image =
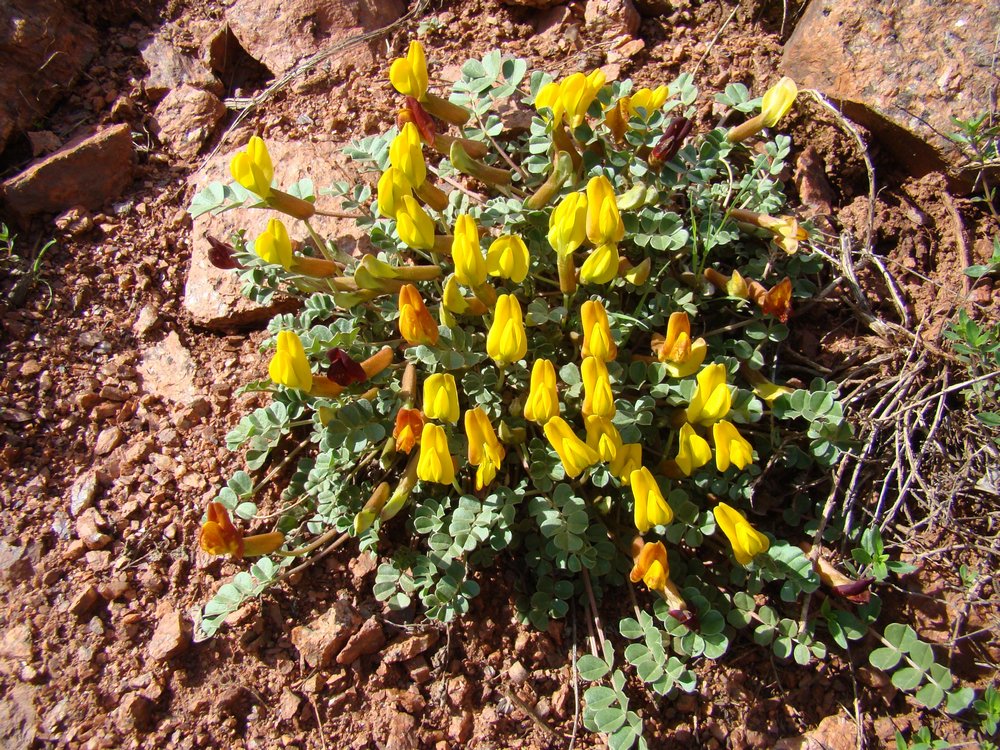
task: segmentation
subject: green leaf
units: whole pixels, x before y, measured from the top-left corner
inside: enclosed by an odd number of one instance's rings
[[[924,676],[924,672],[920,669],[907,667],[894,672],[891,679],[893,685],[899,689],[905,691],[912,691],[922,683]]]
[[[610,670],[610,666],[603,660],[590,654],[585,654],[577,660],[577,669],[580,675],[583,679],[591,682],[601,680],[607,675]]]
[[[876,668],[888,672],[898,664],[902,657],[902,653],[897,648],[883,647],[872,651],[869,656],[869,662]]]
[[[918,690],[914,697],[920,703],[928,708],[936,708],[944,699],[944,691],[937,685],[933,683],[928,683]]]

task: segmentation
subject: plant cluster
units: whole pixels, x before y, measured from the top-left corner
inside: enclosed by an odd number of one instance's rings
[[[291,563],[349,539],[386,557],[376,572],[375,596],[394,609],[418,602],[429,617],[446,622],[467,612],[480,589],[476,573],[503,557],[522,572],[516,605],[523,618],[541,629],[575,604],[592,608],[605,591],[641,583],[650,592],[620,624],[625,660],[658,695],[694,689],[693,661],[721,658],[740,634],[802,665],[826,654],[825,636],[843,647],[863,636],[879,612],[863,568],[850,580],[799,542],[817,532],[817,504],[800,492],[792,514],[754,514],[755,501],[833,465],[852,438],[835,386],[824,381],[775,383],[776,362],[794,303],[815,293],[821,268],[807,228],[785,214],[781,180],[792,141],[775,129],[796,98],[795,84],[784,78],[758,99],[736,83],[715,97],[739,124],[697,132],[693,118],[698,91],[687,74],[654,90],[606,80],[600,70],[556,80],[496,51],[466,63],[448,98],[430,91],[424,49],[414,41],[388,72],[402,105],[389,131],[351,144],[345,153],[374,174],[377,189],[340,182],[316,193],[310,181],[278,187],[265,143],[256,137],[232,161],[233,184],[212,183],[193,200],[192,214],[252,207],[275,212],[263,234],[216,243],[212,262],[240,274],[247,296],[266,303],[277,291],[303,300],[300,312],[275,316],[269,326],[270,376],[244,388],[269,392],[273,403],[248,415],[226,439],[230,450],[245,450],[249,470],[262,469],[294,439],[289,455],[260,483],[240,471],[209,506],[200,541],[206,553],[262,557],[207,603],[199,628],[202,638],[214,634],[231,611],[287,574]],[[639,715],[629,709],[622,666],[601,633],[602,648],[579,660],[580,675],[589,680],[585,724],[608,735],[612,747],[644,746]],[[312,227],[327,195],[366,229],[373,251],[358,258],[347,256]],[[887,631],[887,644],[921,674],[899,678],[929,704],[951,684],[918,653]],[[246,537],[233,521],[254,525],[259,488],[288,466],[290,477],[269,530]],[[496,112],[500,104],[533,108],[529,132],[508,133]],[[790,605],[814,594],[822,601],[803,622],[790,613]],[[870,543],[862,565],[888,570]]]

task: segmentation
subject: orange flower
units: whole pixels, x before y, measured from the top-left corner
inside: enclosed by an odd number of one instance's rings
[[[417,409],[402,407],[397,414],[393,436],[396,441],[396,449],[404,453],[409,454],[413,447],[420,442],[424,421],[422,413]]]
[[[782,281],[767,291],[760,303],[761,308],[765,314],[774,315],[780,322],[786,323],[791,312],[791,304],[792,284],[789,277],[785,277]]]
[[[399,291],[399,326],[401,334],[408,344],[413,345],[425,344],[432,346],[438,344],[439,334],[437,324],[430,314],[419,293],[415,286],[411,284],[406,284]]]
[[[669,567],[666,550],[662,542],[658,541],[654,543],[648,542],[644,543],[634,561],[634,565],[630,575],[630,579],[634,584],[642,580],[652,591],[662,591],[669,577]]]
[[[221,503],[211,502],[208,506],[205,523],[203,523],[199,537],[199,543],[202,550],[211,555],[230,555],[239,561],[245,556],[257,556],[269,554],[281,547],[284,542],[284,535],[278,531],[246,537],[232,524],[227,510]]]

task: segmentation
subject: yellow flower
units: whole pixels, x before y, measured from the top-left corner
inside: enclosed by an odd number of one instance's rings
[[[589,300],[583,303],[581,307],[581,314],[584,337],[582,352],[583,357],[593,356],[605,362],[614,360],[617,355],[617,347],[611,334],[607,313],[601,301]]]
[[[741,435],[733,424],[726,420],[721,420],[713,425],[713,436],[716,452],[716,466],[720,472],[726,471],[731,463],[741,470],[747,465],[753,463],[753,449],[750,443]]]
[[[680,430],[678,452],[675,461],[685,476],[690,476],[694,470],[703,466],[711,460],[712,454],[710,447],[707,441],[696,433],[690,424],[685,423]]]
[[[617,205],[613,188],[607,177],[601,175],[590,178],[587,188],[586,236],[596,246],[608,244],[617,244],[624,237],[624,226]]]
[[[488,334],[486,345],[488,355],[501,367],[519,360],[525,356],[527,349],[527,342],[520,304],[514,295],[499,295],[494,310],[494,318]]]
[[[580,279],[583,283],[592,284],[602,284],[610,282],[617,275],[621,260],[616,244],[605,244],[599,246],[589,254],[580,269]]]
[[[468,459],[470,464],[478,467],[476,477],[476,489],[479,490],[491,483],[495,477],[497,471],[505,456],[505,450],[500,443],[485,411],[480,406],[465,412],[465,428],[468,441]]]
[[[761,112],[766,127],[774,127],[790,109],[794,102],[798,92],[795,82],[786,75],[764,93]]]
[[[616,411],[612,389],[606,364],[598,358],[592,356],[584,358],[581,369],[585,393],[584,403],[582,409],[583,416],[597,415],[609,419],[614,417]]]
[[[528,274],[530,259],[528,248],[520,236],[503,234],[492,242],[487,252],[486,261],[487,272],[492,276],[497,276],[508,279],[518,284],[522,282]]]
[[[245,556],[259,556],[269,554],[282,546],[285,538],[281,532],[272,532],[245,537],[233,524],[225,507],[221,503],[209,502],[205,520],[201,528],[199,536],[199,545],[203,551],[211,555],[230,555],[237,560],[241,560]]]
[[[721,364],[713,364],[702,369],[697,376],[697,387],[686,412],[686,421],[691,424],[709,426],[727,415],[731,407],[731,395],[726,382],[727,375],[725,366]]]
[[[809,236],[805,228],[800,227],[796,218],[792,216],[785,216],[773,217],[761,214],[759,225],[772,232],[774,243],[789,255],[797,254],[799,242],[807,240]]]
[[[538,111],[548,107],[552,112],[554,122],[558,124],[561,120],[565,120],[566,124],[574,128],[582,124],[586,116],[587,110],[605,81],[606,77],[602,70],[598,69],[588,75],[578,72],[571,75],[559,82],[551,82],[541,89],[536,97],[535,106]]]
[[[249,140],[245,151],[237,153],[233,158],[230,164],[230,171],[235,180],[246,189],[265,199],[270,195],[273,178],[273,166],[264,141],[256,136],[252,136]]]
[[[392,141],[389,153],[391,166],[400,171],[413,189],[419,188],[424,182],[426,178],[426,168],[422,151],[422,143],[419,131],[415,124],[411,122],[407,122],[399,133]]]
[[[413,447],[419,443],[424,425],[424,419],[422,413],[417,409],[402,407],[397,414],[393,434],[396,444],[396,449],[404,453],[409,454]]]
[[[406,284],[399,291],[399,328],[402,336],[408,344],[414,346],[422,344],[432,346],[437,345],[439,338],[439,331],[436,323],[424,303],[417,288],[411,284]]]
[[[560,458],[567,476],[574,478],[600,460],[599,454],[577,437],[565,420],[557,415],[546,422],[543,429],[548,440]]]
[[[452,248],[452,257],[455,267],[455,276],[458,281],[466,286],[474,289],[485,283],[487,274],[486,263],[481,251],[477,226],[474,219],[465,213],[457,217],[455,227]]]
[[[640,443],[632,443],[622,445],[613,461],[611,461],[608,468],[626,487],[630,484],[632,472],[641,468],[642,464],[642,448]]]
[[[425,54],[422,44],[415,40],[409,43],[408,51],[405,58],[398,58],[392,63],[389,73],[390,82],[399,93],[405,96],[411,96],[418,100],[423,99],[426,94],[428,86],[428,75]]]
[[[449,451],[447,435],[443,427],[430,423],[424,426],[421,438],[419,456],[417,467],[417,476],[421,481],[438,483],[447,485],[453,483],[455,478],[455,470],[453,460]]]
[[[619,432],[609,419],[595,415],[591,415],[585,418],[587,438],[587,445],[597,453],[602,461],[610,463],[615,462],[623,446]]]
[[[269,363],[269,374],[274,383],[309,392],[313,384],[313,375],[301,341],[296,333],[287,330],[278,332],[276,351]]]
[[[630,579],[634,584],[641,580],[650,590],[660,591],[664,588],[669,578],[669,567],[666,550],[662,542],[645,542],[635,559],[633,568],[630,573]]]
[[[287,270],[291,268],[293,260],[292,246],[287,230],[282,222],[275,218],[268,220],[267,228],[257,238],[254,245],[254,251],[265,262],[282,266]]]
[[[559,82],[552,81],[540,89],[535,100],[535,108],[540,114],[543,109],[547,108],[552,111],[554,122],[558,123],[563,117],[565,109],[561,97],[561,87]]]
[[[379,179],[377,187],[377,206],[380,214],[386,217],[395,218],[399,209],[402,205],[403,196],[413,196],[412,187],[402,172],[394,167],[389,166]]]
[[[640,88],[628,97],[628,110],[631,117],[638,116],[648,120],[653,113],[661,108],[669,95],[669,86],[661,85],[654,90],[647,88]],[[640,110],[645,112],[644,118]]]
[[[665,365],[668,372],[673,378],[684,378],[696,372],[703,362],[707,353],[707,343],[702,337],[692,342],[690,335],[690,321],[686,312],[674,312],[669,318],[666,338],[661,338],[655,334],[653,341],[653,349],[658,355],[659,361]]]
[[[756,555],[768,551],[770,543],[769,539],[763,534],[757,531],[746,519],[741,512],[724,503],[720,503],[713,511],[718,525],[728,539],[733,548],[734,555],[739,563],[745,566],[751,562]]]
[[[537,359],[532,368],[529,394],[524,407],[524,419],[543,425],[550,419],[559,415],[560,410],[556,385],[556,375],[552,362],[545,359]]]
[[[630,484],[635,501],[634,516],[636,527],[640,532],[644,533],[654,526],[668,525],[674,519],[672,510],[665,500],[652,474],[645,466],[631,473]]]
[[[457,423],[459,416],[459,406],[456,382],[454,376],[449,373],[436,373],[431,375],[424,381],[423,396],[423,414],[430,419],[436,419],[453,424]]]
[[[397,231],[401,240],[409,247],[415,249],[430,250],[434,248],[435,230],[434,222],[412,195],[403,195],[402,200],[402,205],[398,206],[396,215]]]
[[[560,257],[574,252],[582,243],[586,237],[587,197],[584,193],[575,192],[567,195],[561,200],[550,216],[549,223],[548,242]]]

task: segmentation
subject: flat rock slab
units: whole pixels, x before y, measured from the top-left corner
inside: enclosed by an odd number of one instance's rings
[[[293,240],[305,239],[305,231],[301,223],[272,211],[248,208],[229,211],[218,215],[204,214],[194,219],[192,227],[192,256],[184,293],[184,306],[196,324],[209,328],[226,330],[266,322],[276,313],[294,311],[299,305],[294,299],[276,297],[271,305],[263,306],[241,295],[241,283],[237,272],[217,269],[209,260],[209,235],[227,242],[236,230],[245,229],[250,241],[264,230],[269,219],[275,216],[283,220]],[[304,178],[312,179],[317,192],[339,180],[353,179],[353,169],[340,151],[341,145],[330,142],[285,142],[267,140],[267,147],[272,159],[277,186],[285,188]],[[368,235],[353,220],[316,216],[310,222],[320,235],[335,240],[342,250],[354,254],[365,247]],[[201,188],[215,181],[232,182],[229,166],[233,152],[214,156],[190,181],[193,188]],[[333,210],[337,208],[335,201],[319,196],[317,207]]]
[[[176,332],[170,332],[163,341],[144,351],[138,371],[142,379],[142,386],[145,391],[166,401],[182,406],[189,406],[205,395],[194,383],[196,364],[188,351],[181,342]]]
[[[785,47],[780,71],[796,80],[800,87],[814,88],[841,104],[845,115],[871,129],[904,165],[917,177],[932,171],[959,172],[964,160],[953,144],[942,134],[956,131],[950,116],[966,119],[990,111],[990,92],[997,84],[994,62],[996,31],[1000,24],[1000,5],[993,0],[969,0],[959,3],[952,0],[812,0]]]
[[[101,130],[95,134],[72,142],[50,155],[28,167],[25,171],[3,183],[2,190],[8,208],[23,221],[36,214],[60,213],[74,206],[82,206],[89,209],[98,209],[107,201],[118,196],[131,183],[134,164],[134,151],[129,124],[122,124]]]

